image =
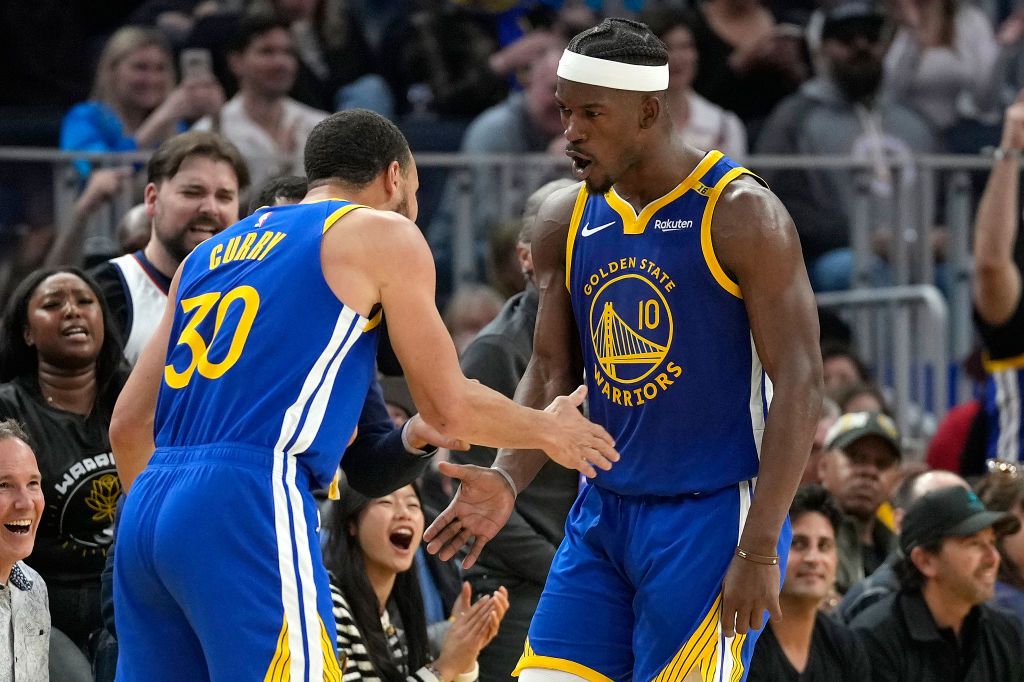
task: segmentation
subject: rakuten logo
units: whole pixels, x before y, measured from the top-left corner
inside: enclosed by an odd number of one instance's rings
[[[656,220],[654,226],[655,229],[663,231],[672,231],[693,228],[693,220]]]

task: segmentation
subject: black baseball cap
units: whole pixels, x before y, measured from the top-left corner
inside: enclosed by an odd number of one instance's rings
[[[912,504],[907,510],[903,520],[899,541],[900,547],[905,556],[915,547],[949,537],[967,537],[992,526],[997,535],[1013,534],[1021,528],[1021,523],[1014,514],[987,510],[975,493],[958,486],[954,486],[927,493]]]
[[[882,439],[893,451],[897,461],[902,459],[901,440],[898,428],[893,420],[887,415],[875,412],[844,413],[830,429],[826,437],[826,448],[843,450],[856,441],[869,436],[876,436]]]
[[[886,18],[885,12],[878,3],[865,0],[841,0],[835,5],[824,10],[824,20],[822,26],[822,38],[838,37],[852,26],[859,26],[869,28],[876,32],[881,30]]]

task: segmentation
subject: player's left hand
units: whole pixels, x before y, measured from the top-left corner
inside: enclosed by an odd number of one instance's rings
[[[422,419],[420,415],[416,414],[408,421],[406,436],[410,445],[416,449],[423,450],[431,446],[446,448],[450,450],[464,451],[469,449],[469,442],[444,436],[435,428]]]
[[[735,634],[745,634],[750,630],[760,629],[764,624],[764,612],[768,611],[771,619],[782,620],[782,612],[779,604],[780,580],[780,570],[778,565],[762,565],[734,556],[724,579],[721,622],[723,634],[727,637],[731,637]]]
[[[448,462],[439,462],[439,469],[442,474],[459,481],[459,487],[451,503],[424,532],[423,539],[427,543],[427,551],[438,556],[443,561],[447,561],[466,545],[470,545],[469,555],[462,562],[463,569],[472,568],[487,542],[495,536],[509,519],[515,504],[515,494],[503,476],[493,469],[470,465],[459,465]]]

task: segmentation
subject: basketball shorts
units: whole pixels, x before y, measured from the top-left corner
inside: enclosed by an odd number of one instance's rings
[[[203,681],[340,681],[328,578],[319,546],[318,512],[304,471],[294,458],[235,444],[190,448],[159,448],[126,497],[117,532],[115,558],[115,616],[120,648],[116,679],[120,682]]]
[[[622,496],[588,484],[571,510],[566,526],[566,536],[556,554],[516,672],[530,667],[566,671],[593,682],[664,682],[697,679],[707,682],[739,682],[744,679],[758,632],[726,638],[720,628],[723,579],[733,556],[751,499],[749,482],[708,493],[674,497]],[[787,520],[779,541],[780,571],[783,576],[792,531]]]

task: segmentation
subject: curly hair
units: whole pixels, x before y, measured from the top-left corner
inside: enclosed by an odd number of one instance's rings
[[[79,278],[89,287],[96,297],[102,313],[104,340],[96,359],[97,404],[112,409],[121,386],[118,379],[123,378],[125,369],[122,345],[118,331],[104,297],[97,283],[80,268],[68,266],[54,266],[35,270],[26,277],[12,294],[0,322],[0,381],[4,382],[23,377],[35,379],[38,371],[38,352],[26,343],[24,333],[28,323],[28,307],[30,299],[42,282],[53,275],[64,273],[71,274]]]

